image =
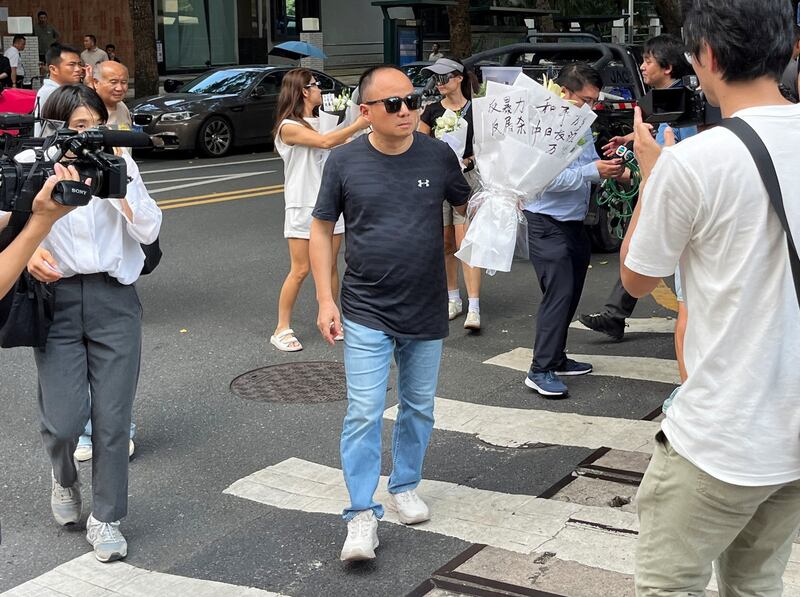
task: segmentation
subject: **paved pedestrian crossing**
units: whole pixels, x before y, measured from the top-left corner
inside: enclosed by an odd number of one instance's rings
[[[626,319],[625,335],[634,334],[652,333],[661,334],[674,334],[676,320],[672,318],[664,318],[654,317],[652,318],[630,318]],[[587,331],[590,329],[583,325],[580,321],[576,320],[570,324],[569,328]]]
[[[158,596],[225,597],[286,597],[280,594],[250,587],[244,587],[218,582],[155,572],[132,566],[124,562],[99,563],[92,553],[87,553],[60,566],[40,576],[3,593],[1,597],[154,597]]]
[[[417,490],[431,507],[432,520],[410,527],[415,532],[437,534],[526,556],[556,559],[619,576],[628,586],[633,575],[638,522],[633,509],[583,503],[525,494],[486,490],[443,480],[424,479]],[[542,445],[583,447],[588,449],[611,448],[618,458],[640,461],[651,453],[658,422],[540,410],[535,399],[528,408],[511,408],[439,397],[435,406],[435,430],[468,435],[500,449],[509,450]],[[197,578],[160,573],[124,563],[100,564],[87,553],[1,595],[8,597],[174,595],[237,597],[283,597],[282,593]],[[248,500],[286,513],[314,513],[338,518],[349,501],[341,470],[309,460],[298,454],[233,481],[223,492],[232,499]],[[655,358],[573,354],[573,359],[590,361],[596,367],[592,375],[669,384],[679,383],[676,361]],[[519,347],[489,358],[482,365],[526,373],[532,356],[529,348]],[[784,579],[786,597],[800,597],[800,545],[795,544]],[[633,323],[627,333],[664,333],[675,324],[670,318]],[[382,476],[375,499],[387,507],[383,523],[401,525],[395,513],[388,508],[387,478]],[[392,406],[384,412],[385,419],[396,420],[398,407]],[[339,427],[335,424],[330,432],[338,435]],[[329,558],[336,560],[335,544]],[[654,395],[663,392],[663,388],[654,387]],[[713,579],[708,589],[717,589]]]

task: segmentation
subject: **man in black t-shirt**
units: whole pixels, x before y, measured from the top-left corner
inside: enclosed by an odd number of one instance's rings
[[[325,165],[311,229],[310,254],[319,305],[318,326],[325,340],[332,344],[335,336],[344,331],[344,352],[349,402],[341,440],[342,467],[351,502],[342,515],[348,523],[348,534],[340,558],[346,561],[372,559],[377,545],[377,521],[383,514],[383,507],[373,499],[381,471],[381,427],[392,354],[397,362],[398,412],[393,439],[393,469],[389,479],[390,503],[402,523],[413,524],[429,519],[429,508],[414,491],[421,479],[422,464],[433,425],[433,407],[443,340],[449,332],[442,232],[442,200],[446,200],[463,212],[471,190],[462,174],[458,159],[447,145],[415,131],[418,125],[420,100],[407,76],[394,66],[383,66],[368,70],[361,78],[361,114],[372,124],[372,133],[333,150]],[[347,267],[341,290],[342,319],[331,293],[332,233],[339,215],[344,213]]]

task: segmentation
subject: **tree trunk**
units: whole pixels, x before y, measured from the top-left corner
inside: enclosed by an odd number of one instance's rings
[[[459,0],[457,5],[447,7],[448,17],[450,25],[450,54],[457,58],[462,59],[471,55],[472,50],[471,27],[469,13],[470,0]]]
[[[129,0],[129,4],[133,28],[135,72],[134,71],[135,87],[134,91],[137,98],[158,93],[159,83],[156,48],[154,16],[152,0]]]
[[[536,31],[544,33],[551,32],[555,32],[556,30],[552,15],[548,15],[535,18],[536,26]],[[550,0],[536,0],[536,9],[545,10],[553,10]]]
[[[655,3],[657,12],[661,20],[664,32],[680,37],[683,21],[681,10],[681,4],[680,0],[656,0]]]

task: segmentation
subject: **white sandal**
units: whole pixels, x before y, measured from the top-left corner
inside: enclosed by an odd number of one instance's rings
[[[289,328],[279,333],[271,336],[270,343],[278,349],[285,352],[294,352],[302,350],[304,348],[296,337],[295,338],[294,332],[291,328]],[[296,346],[292,346],[292,344],[296,344]]]

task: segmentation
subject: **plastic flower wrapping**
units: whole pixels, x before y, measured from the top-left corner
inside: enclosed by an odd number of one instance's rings
[[[434,127],[434,136],[448,144],[461,162],[464,156],[467,142],[468,125],[467,121],[457,113],[451,110],[447,109],[443,115],[435,120]]]
[[[486,88],[486,96],[473,99],[474,149],[477,169],[482,187],[470,200],[468,207],[471,222],[457,256],[471,266],[483,268],[491,275],[497,271],[510,272],[519,230],[526,231],[526,221],[521,210],[522,204],[540,195],[559,174],[581,154],[582,140],[596,118],[594,112],[586,105],[580,107],[562,98],[562,89],[553,83],[545,87],[526,75],[520,73],[512,86],[489,81]]]
[[[323,104],[319,111],[319,130],[320,134],[326,134],[338,129],[343,129],[353,124],[361,114],[358,102],[358,87],[351,93],[345,89],[338,97],[331,93],[323,96]],[[320,160],[323,166],[331,150],[319,150]],[[366,131],[362,130],[354,134],[352,138],[358,137]]]

